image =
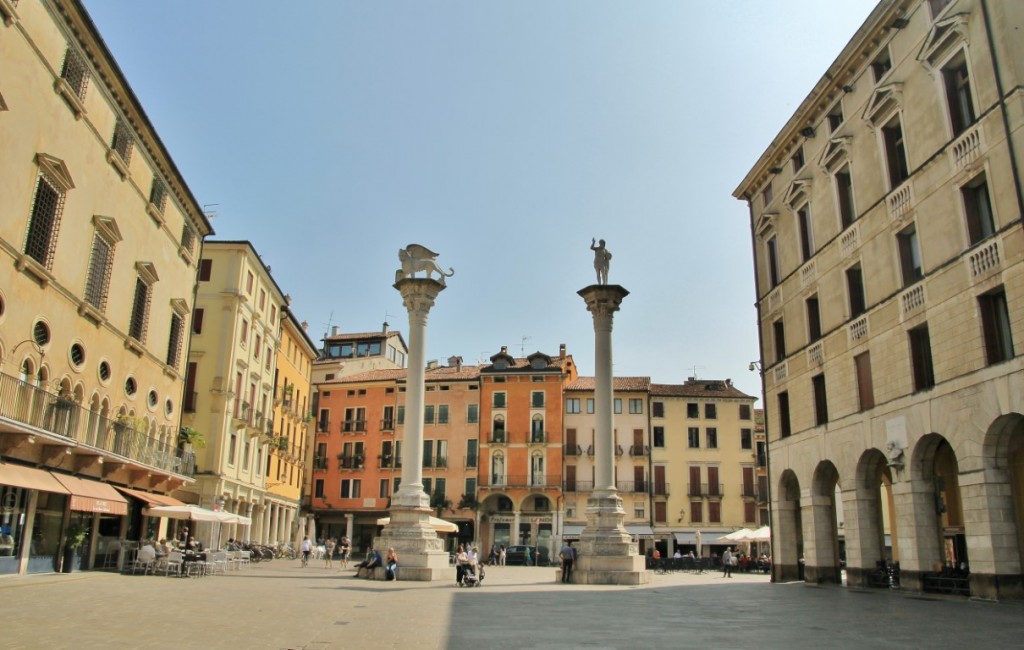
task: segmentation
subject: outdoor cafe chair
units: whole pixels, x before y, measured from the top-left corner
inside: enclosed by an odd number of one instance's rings
[[[183,556],[181,552],[176,550],[172,550],[165,559],[164,564],[164,568],[165,576],[169,576],[172,570],[173,570],[176,575],[180,576],[182,572],[183,562]]]

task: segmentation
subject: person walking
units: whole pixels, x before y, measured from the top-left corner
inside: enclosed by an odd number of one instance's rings
[[[465,574],[470,561],[464,545],[460,544],[455,558],[456,566],[456,586],[462,586],[463,584]]]
[[[501,544],[499,551],[499,566],[506,566],[506,548],[504,544]]]
[[[576,553],[572,545],[571,541],[567,541],[561,550],[560,555],[562,567],[562,583],[567,583],[571,582],[571,575],[576,557]]]
[[[723,577],[727,577],[731,578],[732,563],[733,553],[731,547],[726,549],[722,556],[723,573]]]
[[[325,568],[333,568],[333,556],[336,544],[333,538],[328,537],[325,542],[324,546],[325,550]]]
[[[340,558],[342,569],[348,569],[348,561],[350,553],[351,543],[350,538],[346,536],[342,536],[340,543]]]
[[[312,549],[312,544],[308,536],[305,536],[301,543],[300,548],[302,555],[302,559],[301,566],[305,568],[308,564],[309,559]]]

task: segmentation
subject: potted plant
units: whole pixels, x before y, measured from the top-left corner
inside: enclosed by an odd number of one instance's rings
[[[194,449],[202,449],[206,447],[206,443],[204,435],[200,432],[187,426],[179,428],[178,442],[180,447],[182,447],[186,444],[191,444]]]
[[[80,523],[71,523],[65,531],[65,538],[62,563],[61,572],[66,573],[72,573],[76,568],[76,560],[80,549],[85,542],[89,533],[89,529]]]

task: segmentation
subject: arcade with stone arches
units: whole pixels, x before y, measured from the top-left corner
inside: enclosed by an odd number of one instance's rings
[[[555,504],[551,496],[540,491],[532,491],[524,494],[517,494],[513,492],[494,492],[481,500],[479,510],[481,550],[488,549],[494,544],[507,547],[517,545],[544,546],[551,549],[553,544]]]
[[[1024,415],[1014,412],[995,417],[980,432],[978,423],[962,421],[949,430],[907,435],[906,447],[895,454],[885,444],[865,449],[852,443],[864,435],[855,427],[827,433],[830,440],[819,448],[840,451],[826,459],[808,453],[819,446],[819,440],[785,440],[772,458],[773,485],[774,579],[780,581],[803,579],[811,583],[841,583],[843,576],[850,587],[889,586],[876,580],[880,568],[897,566],[900,588],[916,591],[935,591],[960,586],[962,594],[989,599],[1024,598]],[[801,461],[784,467],[785,459]]]

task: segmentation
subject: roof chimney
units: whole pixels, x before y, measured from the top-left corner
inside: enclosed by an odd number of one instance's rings
[[[448,367],[455,367],[457,372],[461,371],[463,359],[461,356],[452,356],[448,358]]]
[[[503,346],[505,345],[501,346],[501,352],[502,354],[506,354],[508,353],[508,349],[507,346]]]
[[[304,331],[308,331],[309,324],[307,321],[303,321],[301,324],[301,326]]]
[[[331,327],[331,336],[335,336],[339,335],[340,331],[340,327],[335,325]]]
[[[436,369],[439,365],[439,364],[438,360],[434,359],[432,360],[427,361],[426,365],[426,369],[429,370]]]
[[[565,359],[566,357],[566,345],[567,344],[563,343],[559,345],[559,358],[561,359]]]
[[[389,332],[389,324],[386,320],[383,324],[383,326],[382,330],[385,335]]]

